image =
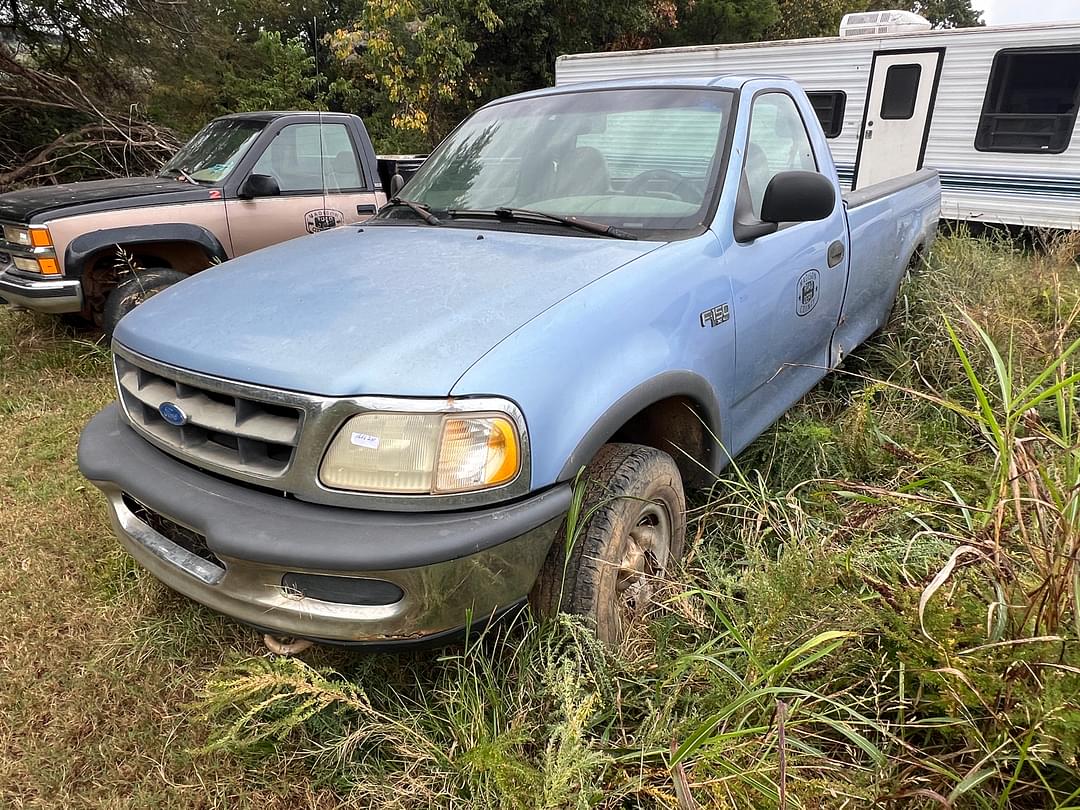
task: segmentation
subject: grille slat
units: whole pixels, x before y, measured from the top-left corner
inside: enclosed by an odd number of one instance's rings
[[[175,380],[139,366],[120,356],[115,356],[117,380],[123,404],[134,426],[180,456],[197,464],[203,462],[245,473],[269,478],[281,476],[289,468],[299,436],[301,421],[301,410],[233,395]],[[172,425],[161,416],[159,409],[167,401],[184,410],[188,421],[182,426]]]

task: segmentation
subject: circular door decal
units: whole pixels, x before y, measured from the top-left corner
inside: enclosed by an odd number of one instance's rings
[[[817,303],[819,295],[819,282],[820,274],[816,269],[806,271],[799,279],[796,288],[797,296],[796,309],[798,317],[804,316],[813,310]]]
[[[341,211],[334,209],[316,209],[305,213],[305,225],[308,233],[314,233],[336,227],[344,223],[344,216]]]

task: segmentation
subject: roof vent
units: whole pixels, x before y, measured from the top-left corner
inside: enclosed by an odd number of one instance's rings
[[[912,12],[899,10],[887,10],[872,12],[850,13],[843,16],[840,27],[840,37],[845,38],[873,35],[882,35],[931,30],[932,24],[921,16]]]

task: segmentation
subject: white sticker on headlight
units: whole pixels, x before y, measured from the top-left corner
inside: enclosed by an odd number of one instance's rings
[[[351,443],[356,446],[364,448],[378,450],[380,443],[380,439],[376,436],[359,432],[351,432]]]

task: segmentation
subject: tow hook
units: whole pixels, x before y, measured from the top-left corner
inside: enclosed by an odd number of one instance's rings
[[[287,656],[292,656],[297,655],[305,651],[314,645],[313,641],[307,639],[277,636],[270,634],[264,634],[263,639],[264,645],[272,652],[278,655]]]

